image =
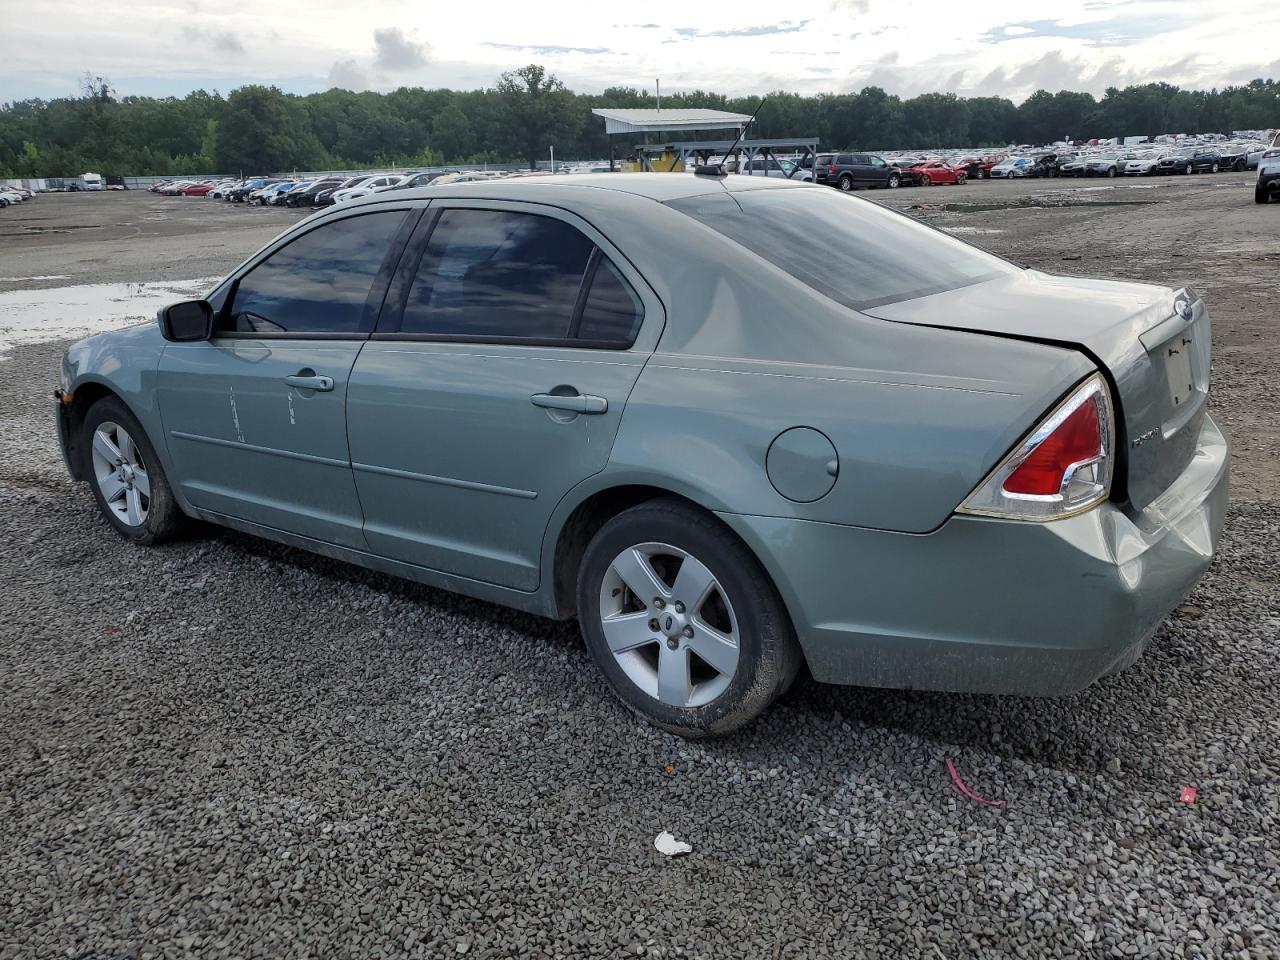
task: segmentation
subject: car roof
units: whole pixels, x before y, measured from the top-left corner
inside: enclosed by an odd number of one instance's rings
[[[553,200],[552,194],[559,194],[565,199],[581,190],[606,190],[661,202],[693,196],[701,196],[724,192],[734,193],[760,189],[814,189],[811,185],[778,178],[754,177],[717,177],[680,173],[616,173],[612,174],[570,174],[539,177],[509,177],[413,188],[404,191],[404,199],[456,197],[478,199],[509,199],[547,202]]]

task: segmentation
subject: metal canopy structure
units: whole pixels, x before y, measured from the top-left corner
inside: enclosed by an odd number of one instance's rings
[[[634,150],[642,170],[653,172],[665,172],[675,168],[675,162],[686,167],[691,157],[697,164],[707,164],[714,157],[726,157],[731,150],[739,160],[739,173],[749,175],[754,174],[752,160],[763,159],[766,170],[783,168],[775,154],[780,151],[788,155],[800,154],[795,174],[808,159],[811,168],[815,166],[818,147],[818,137],[803,138],[738,140],[712,141],[677,142],[664,144],[636,144]]]
[[[598,108],[591,112],[605,120],[607,135],[687,132],[722,130],[740,131],[750,119],[749,115],[710,109],[616,109]]]

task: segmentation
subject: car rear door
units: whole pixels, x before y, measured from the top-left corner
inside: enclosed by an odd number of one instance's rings
[[[372,551],[386,557],[475,580],[531,591],[539,587],[542,540],[552,511],[570,488],[605,467],[627,398],[657,340],[664,316],[660,302],[604,236],[568,211],[536,204],[453,199],[433,201],[401,262],[377,330],[355,364],[348,396],[348,430],[355,481],[365,512],[365,535]]]
[[[372,329],[396,259],[416,210],[378,208],[327,220],[283,240],[239,275],[225,293],[214,297],[218,307],[215,336],[209,341],[167,344],[158,369],[157,393],[176,485],[194,506],[225,516],[335,544],[364,550],[363,517],[350,465],[345,414],[350,370]]]

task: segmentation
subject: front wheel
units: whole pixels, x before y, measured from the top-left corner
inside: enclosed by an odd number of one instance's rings
[[[87,461],[85,471],[100,511],[115,530],[124,538],[138,544],[149,545],[167,540],[178,534],[185,524],[185,518],[174,498],[156,453],[140,423],[120,400],[110,396],[93,404],[85,418],[83,447]]]
[[[1220,167],[1218,163],[1214,162],[1211,167],[1211,172],[1215,174],[1219,172]]]
[[[1234,172],[1243,172],[1246,168],[1246,161],[1242,158],[1236,161],[1233,167]]]
[[[747,548],[714,517],[680,500],[664,498],[643,503],[613,518],[596,533],[583,556],[577,584],[578,613],[586,647],[615,694],[633,711],[667,731],[689,738],[727,733],[752,721],[789,687],[801,664],[800,649],[776,588]]]
[[[1184,169],[1184,175],[1191,175],[1194,171],[1192,164],[1187,164]]]
[[[853,181],[852,177],[848,175],[844,175],[839,178],[838,183],[838,187],[841,191],[848,192],[853,190]]]
[[[919,182],[919,185],[923,187],[929,187],[933,185],[931,178],[927,175],[921,175]]]

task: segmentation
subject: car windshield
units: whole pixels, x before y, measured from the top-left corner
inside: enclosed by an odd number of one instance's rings
[[[1012,264],[872,202],[826,190],[800,188],[712,194],[669,201],[669,205],[743,246],[825,296],[856,310],[939,293],[1018,271]]]

